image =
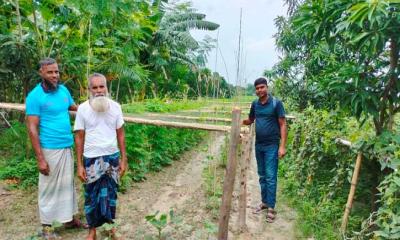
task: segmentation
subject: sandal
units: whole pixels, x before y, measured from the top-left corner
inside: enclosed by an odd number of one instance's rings
[[[62,238],[57,234],[54,231],[51,227],[44,227],[42,231],[38,234],[39,239],[48,240],[57,240]]]
[[[277,212],[274,209],[270,208],[269,208],[267,212],[266,219],[267,222],[269,223],[273,223],[276,217]]]
[[[70,229],[74,228],[77,229],[89,229],[89,225],[80,221],[81,220],[77,219],[74,218],[73,220],[69,222],[64,224],[65,228]]]
[[[264,211],[268,209],[268,207],[263,203],[260,204],[256,207],[255,208],[254,207],[253,214],[259,214]]]

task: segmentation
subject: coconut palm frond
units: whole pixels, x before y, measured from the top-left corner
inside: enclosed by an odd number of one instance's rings
[[[183,63],[189,65],[195,65],[195,64],[187,55],[182,53],[178,51],[171,51],[171,60]]]
[[[124,79],[128,79],[132,81],[136,81],[141,82],[146,80],[148,75],[148,72],[141,67],[140,65],[128,66],[118,63],[113,63],[109,65],[108,70],[109,73],[116,74],[119,78]]]
[[[207,16],[204,14],[193,12],[187,12],[189,13],[173,14],[166,15],[162,22],[165,24],[170,24],[177,23],[190,20],[202,20]]]
[[[189,32],[178,32],[176,36],[176,40],[178,40],[181,45],[185,46],[190,49],[194,49],[198,48],[199,44],[190,34]]]
[[[209,21],[199,20],[189,20],[187,21],[177,23],[172,26],[173,30],[178,31],[185,31],[193,29],[202,30],[210,30],[208,31],[216,30],[219,26],[220,25]]]

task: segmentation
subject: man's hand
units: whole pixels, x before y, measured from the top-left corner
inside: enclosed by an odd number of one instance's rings
[[[244,119],[242,122],[243,125],[250,125],[254,122],[250,119]]]
[[[86,182],[87,181],[87,177],[85,168],[82,166],[78,166],[77,169],[77,174],[79,178],[82,182]]]
[[[281,158],[285,156],[286,152],[286,151],[285,147],[281,146],[280,146],[278,151],[278,155],[280,159]]]
[[[127,169],[127,160],[125,159],[123,159],[120,164],[119,169],[119,173],[121,178],[125,173]]]
[[[46,176],[48,176],[50,171],[48,163],[47,164],[46,160],[42,159],[40,160],[38,160],[38,169],[40,173]]]

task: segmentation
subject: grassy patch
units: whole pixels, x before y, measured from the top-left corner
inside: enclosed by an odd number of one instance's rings
[[[219,211],[221,203],[221,199],[223,192],[223,181],[225,169],[227,158],[227,154],[228,138],[225,137],[225,142],[222,147],[221,154],[219,157],[208,156],[208,162],[207,166],[203,171],[203,181],[204,183],[203,188],[205,189],[206,199],[206,207],[212,217],[212,221],[217,221],[219,216]]]

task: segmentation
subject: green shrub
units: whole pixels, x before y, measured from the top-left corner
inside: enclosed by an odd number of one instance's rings
[[[9,159],[8,163],[5,167],[0,169],[0,179],[9,179],[16,180],[15,182],[16,186],[20,187],[25,188],[36,185],[38,181],[38,175],[37,164],[36,159],[32,158],[27,159],[23,157],[17,157]]]
[[[126,136],[126,141],[129,167],[133,181],[140,181],[145,179],[145,174],[150,171],[160,171],[163,167],[171,164],[174,160],[178,159],[181,153],[198,143],[205,136],[205,132],[194,130],[170,128],[153,126],[146,126],[135,124],[130,124],[125,126]]]
[[[359,128],[356,121],[336,112],[330,112],[308,108],[290,125],[289,146],[290,151],[286,159],[282,162],[279,173],[283,180],[283,192],[294,207],[298,210],[300,217],[298,225],[305,235],[312,236],[317,239],[340,239],[339,230],[350,186],[350,181],[354,166],[357,151],[337,143],[336,138],[344,138],[354,142],[374,134],[370,125]],[[368,208],[370,196],[371,183],[369,170],[362,170],[358,182],[355,202],[355,206],[364,206],[360,211],[353,211],[349,220],[348,229],[349,233],[360,229],[362,221],[369,216]],[[365,161],[366,166],[369,161]]]

